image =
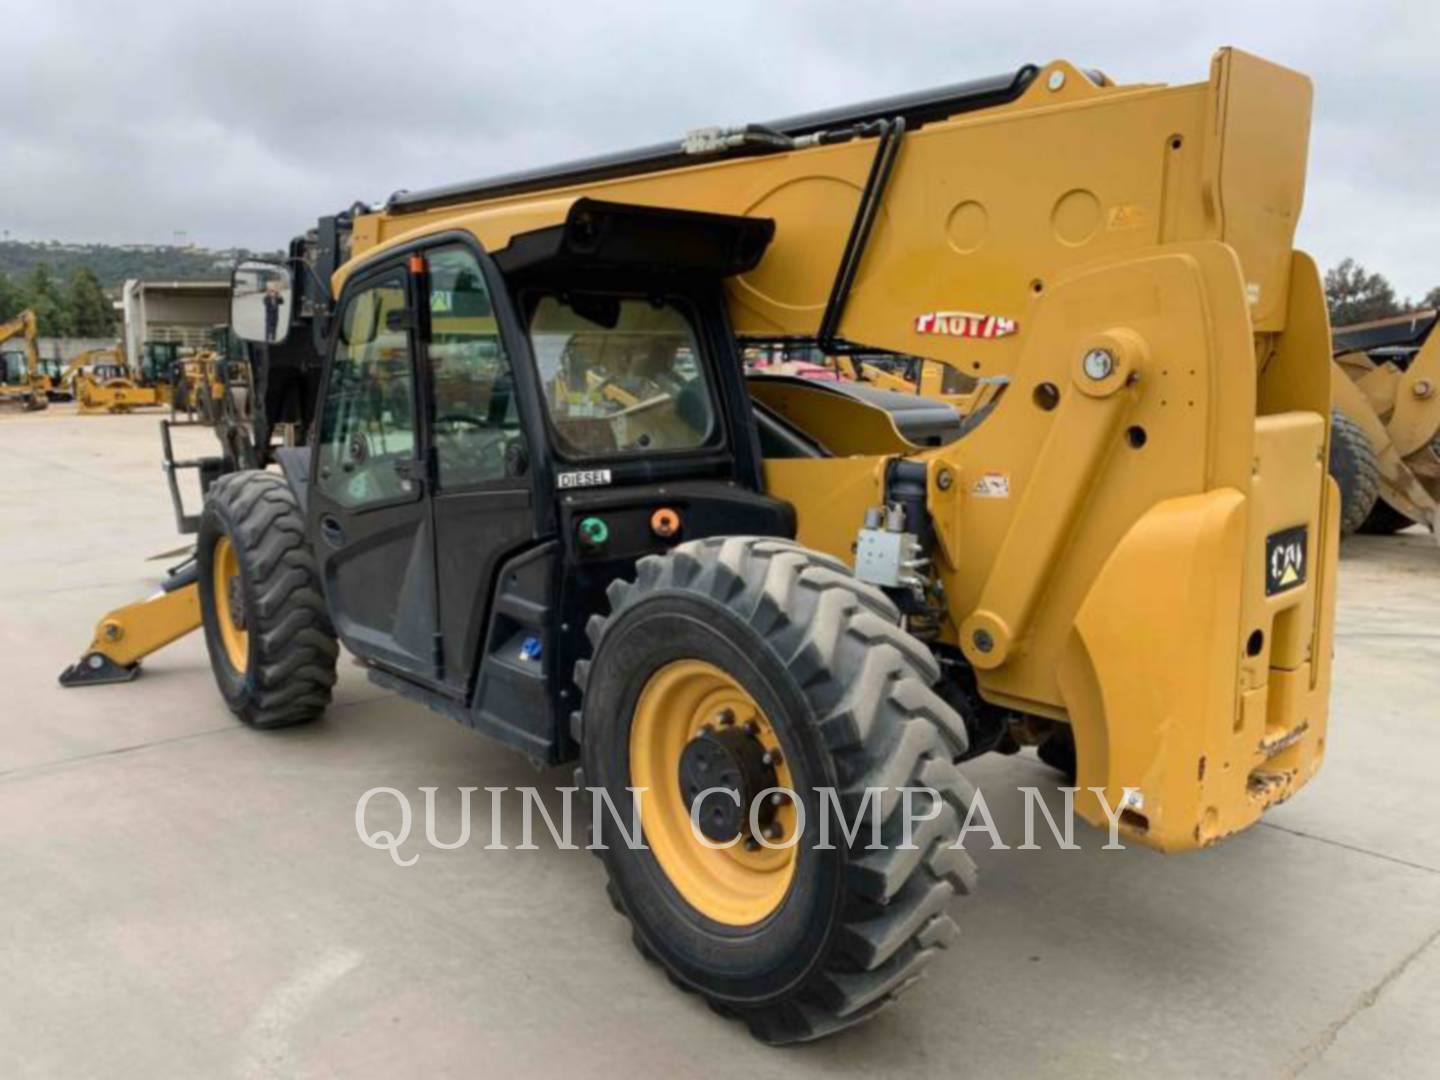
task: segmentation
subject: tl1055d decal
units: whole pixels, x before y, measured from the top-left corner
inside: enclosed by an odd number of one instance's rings
[[[992,339],[1015,334],[1018,330],[1018,324],[1015,320],[1001,316],[959,311],[941,311],[917,315],[914,326],[916,333],[967,338]]]

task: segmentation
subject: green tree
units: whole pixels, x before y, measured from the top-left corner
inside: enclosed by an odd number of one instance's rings
[[[21,291],[11,280],[8,275],[0,273],[0,322],[7,321],[17,315],[25,307]]]
[[[1325,274],[1324,286],[1332,326],[1344,326],[1398,314],[1401,309],[1397,302],[1393,286],[1382,274],[1369,272],[1352,258],[1347,257]]]
[[[79,337],[109,337],[114,331],[114,310],[97,277],[88,267],[79,267],[72,272],[67,283],[65,299],[69,314],[70,332]]]
[[[1423,309],[1433,309],[1440,308],[1440,285],[1428,291],[1424,296],[1420,302],[1419,307]]]
[[[43,262],[36,265],[23,281],[24,306],[34,310],[37,320],[38,334],[43,337],[54,337],[67,336],[70,332],[70,319],[66,299],[58,285],[48,264]]]

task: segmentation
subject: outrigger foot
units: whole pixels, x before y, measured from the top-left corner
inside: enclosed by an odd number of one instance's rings
[[[100,685],[132,681],[139,674],[140,660],[201,626],[196,565],[189,559],[178,571],[171,574],[162,586],[162,591],[147,599],[121,607],[105,615],[96,626],[92,641],[80,660],[66,668],[59,677],[61,687]]]
[[[140,674],[140,664],[136,662],[126,665],[118,664],[102,653],[92,652],[86,654],[81,660],[67,667],[59,676],[60,685],[67,688],[81,686],[100,685],[133,681]]]

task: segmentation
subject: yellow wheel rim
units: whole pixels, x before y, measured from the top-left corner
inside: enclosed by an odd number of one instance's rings
[[[229,664],[238,673],[244,673],[248,666],[249,645],[237,554],[228,536],[221,536],[216,542],[213,553],[213,588],[217,618],[221,639]]]
[[[788,798],[774,811],[772,847],[757,846],[755,839],[742,836],[725,848],[709,848],[692,827],[691,810],[679,783],[680,761],[687,745],[709,726],[738,725],[780,760],[773,765],[777,787],[793,790],[791,774],[770,721],[747,691],[731,676],[714,665],[698,660],[678,660],[663,666],[650,677],[638,698],[630,734],[630,783],[641,790],[641,822],[647,844],[670,882],[687,902],[706,917],[725,925],[746,926],[759,922],[779,907],[793,882],[798,846],[794,841],[795,810]]]

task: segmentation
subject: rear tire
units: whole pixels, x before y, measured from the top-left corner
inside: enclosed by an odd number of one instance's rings
[[[1349,535],[1360,529],[1377,505],[1380,483],[1380,469],[1377,455],[1366,434],[1350,417],[1338,409],[1333,409],[1329,458],[1329,471],[1336,481],[1341,493],[1341,536]]]
[[[336,678],[338,647],[320,588],[318,573],[306,536],[304,518],[287,483],[279,475],[248,470],[229,474],[215,481],[207,495],[198,531],[199,593],[207,648],[217,684],[229,707],[246,723],[257,728],[274,728],[312,721],[327,707]]]
[[[960,834],[974,792],[952,763],[967,747],[963,721],[930,688],[940,673],[930,650],[900,629],[897,610],[881,592],[854,579],[842,563],[784,540],[737,536],[692,542],[639,562],[636,582],[611,584],[611,615],[590,620],[594,660],[577,664],[576,679],[584,691],[579,786],[604,788],[627,823],[631,774],[651,743],[632,744],[632,729],[656,713],[644,706],[649,689],[676,669],[720,672],[757,706],[777,740],[790,786],[806,810],[790,878],[775,905],[751,922],[717,915],[694,897],[696,885],[660,862],[665,848],[652,842],[659,796],[641,796],[645,848],[629,849],[607,811],[598,836],[615,907],[631,921],[637,948],[684,988],[700,993],[719,1014],[744,1019],[755,1036],[774,1045],[817,1038],[871,1017],[917,980],[921,971],[959,933],[946,908],[955,894],[972,891],[976,870],[965,851],[949,846]],[[848,821],[857,823],[867,788],[877,788],[882,850],[872,850],[868,813],[849,846],[825,789],[833,788]],[[917,825],[912,849],[901,849],[904,787],[929,789],[913,802],[918,813],[941,805],[937,818]],[[830,849],[818,848],[820,815],[828,809]]]

